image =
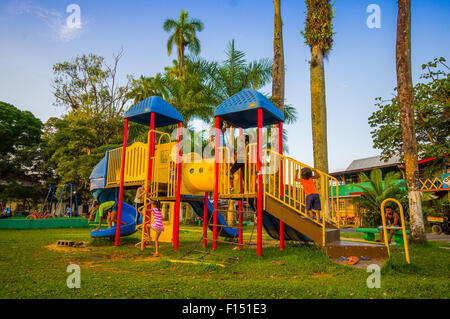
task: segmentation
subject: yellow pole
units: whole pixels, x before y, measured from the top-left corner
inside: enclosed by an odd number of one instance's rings
[[[325,226],[325,207],[322,207],[322,233],[323,245],[325,248],[326,244],[326,238],[325,231],[326,233]],[[324,176],[325,175],[321,174],[321,184],[322,202],[325,203],[326,203],[325,198],[325,190],[324,186],[325,186]],[[324,206],[323,204],[322,206]]]
[[[408,245],[406,230],[404,214],[402,205],[401,204],[398,200],[391,198],[387,198],[382,202],[381,206],[381,210],[383,225],[383,233],[384,231],[385,242],[387,246],[389,255],[390,257],[389,244],[387,240],[387,233],[385,217],[384,209],[386,202],[391,201],[395,202],[398,206],[400,211],[400,216],[401,220],[404,245],[406,261],[410,264],[409,248]],[[391,228],[389,229],[394,229],[395,232],[395,228]]]

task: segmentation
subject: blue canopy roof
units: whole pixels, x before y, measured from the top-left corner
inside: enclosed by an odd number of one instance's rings
[[[105,188],[106,184],[107,171],[108,159],[108,152],[107,150],[106,154],[101,161],[97,163],[97,164],[94,168],[90,176],[90,190],[98,189],[102,189]]]
[[[284,114],[267,98],[264,95],[253,89],[246,89],[232,96],[219,105],[215,110],[214,116],[219,116],[235,127],[240,127],[244,128],[257,127],[257,109],[263,109],[263,125],[267,125],[276,124],[280,121],[284,121]]]
[[[136,104],[126,111],[124,118],[127,118],[131,121],[144,125],[149,126],[150,122],[151,113],[154,112],[155,114],[155,127],[161,127],[176,124],[183,121],[183,116],[171,105],[161,98],[157,96],[152,96],[141,101]]]

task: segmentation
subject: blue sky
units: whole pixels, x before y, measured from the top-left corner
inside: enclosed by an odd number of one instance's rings
[[[167,34],[161,28],[166,18],[177,18],[181,9],[188,11],[189,15],[202,20],[206,28],[198,34],[201,43],[201,57],[222,61],[227,43],[234,38],[238,49],[245,51],[249,60],[273,56],[273,1],[267,0],[118,1],[1,0],[0,7],[0,100],[10,103],[21,109],[31,111],[44,122],[51,116],[58,116],[65,112],[64,108],[52,106],[54,99],[51,85],[53,64],[67,60],[77,55],[90,52],[104,56],[110,62],[113,54],[123,47],[126,52],[119,66],[120,79],[124,80],[127,75],[152,75],[163,70],[176,56],[168,57],[166,51]],[[338,0],[335,5],[334,44],[325,65],[328,121],[329,166],[331,171],[345,169],[353,159],[377,155],[381,152],[373,148],[367,119],[375,109],[374,97],[390,97],[396,84],[395,64],[396,0]],[[308,164],[313,164],[308,61],[311,55],[300,33],[304,24],[306,7],[303,0],[282,0],[282,7],[286,73],[286,101],[297,109],[299,119],[294,125],[288,126],[290,156]],[[450,1],[426,0],[412,0],[412,67],[414,84],[419,79],[421,64],[440,56],[449,58],[450,44]],[[66,28],[67,6],[73,3],[80,5],[82,26],[79,30]],[[368,28],[366,24],[368,4],[378,4],[381,10],[381,28]],[[271,93],[271,85],[261,91]]]

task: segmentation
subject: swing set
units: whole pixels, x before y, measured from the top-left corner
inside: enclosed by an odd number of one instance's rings
[[[51,185],[46,197],[45,201],[40,214],[41,218],[46,216],[47,218],[52,217],[54,218],[58,216],[63,217],[71,217],[78,216],[78,206],[76,186],[73,184],[68,183],[61,186],[59,185]],[[67,194],[67,196],[63,195]]]

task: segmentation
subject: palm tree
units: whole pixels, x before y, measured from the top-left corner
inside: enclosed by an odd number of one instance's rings
[[[226,59],[220,64],[216,62],[198,61],[198,66],[201,70],[200,72],[206,76],[206,83],[214,93],[214,97],[217,105],[233,95],[245,89],[250,88],[257,90],[270,82],[272,74],[272,63],[270,59],[264,58],[249,62],[245,58],[245,52],[236,50],[234,38],[229,43],[225,51]]]
[[[418,188],[418,166],[417,145],[414,120],[413,91],[411,71],[411,5],[410,0],[398,0],[398,6],[396,52],[396,65],[397,79],[398,97],[401,119],[404,159],[406,170],[406,178],[408,190],[409,204],[409,209],[411,217],[411,234],[410,241],[418,243],[422,243],[426,241],[422,209],[420,192]]]
[[[390,172],[386,174],[383,181],[382,172],[379,168],[371,171],[370,178],[364,173],[360,174],[361,183],[368,183],[369,185],[356,184],[355,186],[361,189],[364,193],[363,195],[353,198],[352,202],[359,205],[359,206],[367,211],[364,214],[364,224],[368,224],[370,226],[376,226],[381,221],[380,209],[381,203],[387,198],[395,198],[402,202],[405,197],[405,192],[400,189],[397,181],[401,178],[401,174],[398,172]]]
[[[277,106],[279,110],[283,112],[284,104],[285,83],[284,68],[284,61],[283,38],[282,31],[281,6],[281,0],[274,0],[274,9],[275,14],[274,19],[274,39],[273,43],[274,53],[273,63],[272,82],[272,99],[273,103]]]
[[[273,48],[274,52],[272,78],[272,101],[282,113],[284,111],[285,82],[284,65],[284,59],[283,40],[282,29],[281,6],[281,0],[274,0],[274,29]],[[272,128],[273,138],[271,139],[272,143],[272,149],[276,149],[278,144],[279,135],[277,125],[273,125]]]
[[[333,39],[332,38],[333,34],[332,19],[334,15],[334,10],[332,10],[332,5],[329,0],[305,0],[307,8],[307,15],[305,25],[305,30],[301,32],[305,39],[311,50],[310,73],[311,100],[312,133],[313,139],[314,167],[328,173],[327,131],[326,120],[326,109],[325,80],[323,59],[327,56],[332,46]]]
[[[173,75],[179,64],[176,59],[171,67],[166,67],[164,73],[159,73],[152,77],[145,77],[141,76],[138,80],[133,80],[133,88],[129,96],[134,99],[134,104],[151,96],[159,96],[165,100],[173,106],[183,115],[185,124],[195,117],[209,122],[212,117],[214,109],[215,101],[212,97],[212,93],[209,87],[205,85],[203,76],[198,70],[199,68],[196,62],[192,62],[189,58],[185,58],[185,66],[186,72],[184,77],[178,79]]]
[[[184,62],[185,48],[187,47],[191,53],[198,54],[200,51],[200,43],[195,33],[202,31],[204,27],[203,23],[197,19],[188,19],[188,13],[183,10],[181,10],[178,21],[171,19],[166,20],[163,25],[163,29],[167,32],[173,32],[167,42],[167,49],[168,55],[171,55],[173,45],[177,45],[178,67],[178,75],[180,78],[185,75]]]

